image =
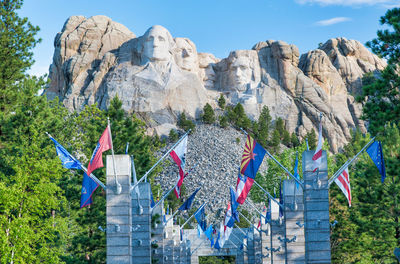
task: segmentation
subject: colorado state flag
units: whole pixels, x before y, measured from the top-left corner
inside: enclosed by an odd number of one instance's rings
[[[253,179],[254,179],[266,153],[265,149],[252,138],[248,135],[247,138],[243,155],[242,154],[242,159],[240,169],[241,174],[245,175]]]

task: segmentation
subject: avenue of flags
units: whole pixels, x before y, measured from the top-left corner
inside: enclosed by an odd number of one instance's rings
[[[266,154],[272,158],[271,154],[266,150],[248,134],[243,153],[238,170],[236,189],[229,188],[230,199],[225,212],[225,216],[215,237],[213,235],[214,229],[212,225],[208,226],[205,213],[205,204],[199,207],[197,211],[192,215],[197,221],[200,233],[204,233],[210,242],[212,248],[221,249],[229,238],[236,222],[239,222],[239,213],[238,209],[245,201],[253,185],[256,184],[261,188],[255,181],[256,174]],[[86,169],[79,160],[75,158],[59,143],[49,135],[50,139],[54,142],[57,154],[64,168],[83,170],[83,175],[80,207],[85,207],[93,203],[93,194],[99,186],[106,188],[92,173],[95,170],[104,166],[102,155],[104,152],[113,148],[110,124],[109,123],[101,136],[96,146]],[[351,206],[351,193],[349,172],[348,168],[353,161],[366,149],[366,151],[376,166],[381,176],[381,181],[384,182],[386,176],[385,165],[381,142],[372,140],[351,160],[346,162],[329,180],[329,185],[334,181],[344,194],[348,201],[349,206]],[[138,182],[134,172],[134,185],[130,187],[132,191],[137,186],[163,158],[169,154],[176,164],[179,172],[177,181],[172,189],[178,199],[181,198],[181,190],[183,182],[190,170],[185,173],[188,139],[188,131]],[[319,128],[318,143],[315,151],[312,157],[312,171],[318,174],[322,159],[322,122],[320,121]],[[270,198],[267,200],[268,206],[263,209],[257,228],[261,227],[263,216],[266,224],[271,222],[271,201],[278,202],[268,194]],[[179,211],[189,211],[200,188],[197,188],[175,212],[175,214]],[[296,179],[297,190],[302,184],[298,170],[298,155],[296,154],[294,169],[294,173],[290,175]],[[282,180],[279,185],[279,217],[282,218],[284,214],[283,208]],[[151,193],[151,207],[152,209],[165,199],[169,192],[160,200],[157,197],[157,204],[155,201]],[[183,229],[184,224],[180,230],[180,237],[182,242],[184,236]],[[138,198],[141,194],[137,192]]]

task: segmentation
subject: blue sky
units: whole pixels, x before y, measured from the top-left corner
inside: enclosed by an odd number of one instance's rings
[[[388,8],[400,7],[400,0],[246,0],[199,0],[195,1],[171,0],[72,0],[65,1],[57,0],[25,0],[22,8],[19,12],[20,16],[27,16],[33,25],[38,25],[41,29],[39,36],[43,40],[34,50],[34,57],[36,62],[30,71],[31,74],[42,74],[47,73],[52,60],[54,50],[53,43],[55,35],[60,31],[67,18],[72,15],[82,15],[89,17],[96,15],[105,15],[129,28],[135,35],[140,36],[151,26],[158,24],[167,28],[171,33],[173,37],[186,37],[191,39],[196,45],[198,52],[209,52],[220,58],[227,57],[230,51],[241,49],[250,49],[255,43],[269,39],[280,40],[296,45],[299,49],[301,54],[318,47],[318,43],[323,43],[331,38],[344,37],[357,40],[363,43],[376,37],[376,31],[381,28],[379,24],[379,18],[384,15]]]

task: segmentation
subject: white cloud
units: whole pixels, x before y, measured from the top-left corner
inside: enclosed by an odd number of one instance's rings
[[[335,17],[330,19],[318,21],[317,20],[316,25],[321,26],[327,26],[335,24],[344,22],[352,20],[350,19],[352,18],[344,17]]]
[[[34,64],[27,72],[30,75],[34,75],[38,77],[42,76],[49,73],[49,66],[39,66]]]
[[[310,4],[331,5],[335,5],[350,6],[371,5],[379,5],[377,4],[389,5],[393,6],[394,5],[399,5],[399,0],[294,0],[297,2],[301,4]]]

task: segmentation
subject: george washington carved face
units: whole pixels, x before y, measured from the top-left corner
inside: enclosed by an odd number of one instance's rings
[[[146,31],[142,38],[142,62],[153,61],[151,62],[160,61],[169,61],[171,58],[171,50],[173,46],[173,39],[168,30],[161,26],[156,25],[152,27]]]

